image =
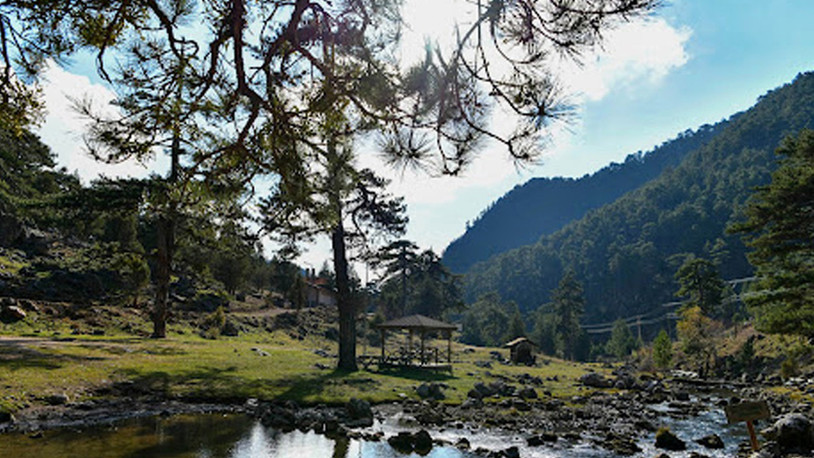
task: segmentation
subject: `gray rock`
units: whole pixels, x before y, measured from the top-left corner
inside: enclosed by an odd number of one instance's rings
[[[581,376],[579,380],[581,384],[589,387],[602,388],[608,388],[612,386],[612,382],[603,375],[599,373],[595,372],[590,372]]]
[[[349,426],[354,427],[368,427],[373,425],[373,413],[369,402],[352,397],[345,407],[347,413],[350,420]]]
[[[537,393],[533,388],[529,387],[524,387],[524,388],[520,390],[518,394],[521,398],[526,399],[537,399],[538,397]]]
[[[811,450],[814,446],[814,432],[810,419],[804,415],[795,413],[782,416],[768,429],[761,432],[766,438],[776,441],[779,446],[783,449],[789,449],[798,448],[806,450]]]
[[[0,312],[0,320],[9,323],[20,321],[26,318],[26,313],[20,307],[16,306],[5,306]]]
[[[0,411],[0,424],[5,423],[12,423],[15,421],[15,417],[9,412],[4,411]]]
[[[664,428],[656,432],[655,441],[655,447],[658,448],[673,451],[681,451],[686,450],[686,443],[680,439],[668,429]]]
[[[424,455],[428,454],[431,450],[433,445],[432,439],[430,435],[427,431],[423,429],[413,434],[413,447],[416,453],[420,455]]]
[[[700,439],[696,440],[696,442],[706,448],[711,449],[720,449],[724,448],[724,444],[721,438],[716,434],[711,434]]]
[[[49,395],[44,398],[45,402],[50,405],[63,405],[69,403],[69,398],[67,394],[62,393],[60,394]]]

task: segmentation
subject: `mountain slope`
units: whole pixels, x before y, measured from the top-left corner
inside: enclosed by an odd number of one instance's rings
[[[624,163],[613,163],[594,173],[577,179],[565,178],[535,178],[517,186],[492,204],[480,215],[461,237],[451,242],[444,252],[442,261],[454,272],[464,272],[477,262],[483,261],[494,255],[524,245],[536,242],[541,236],[551,234],[568,223],[581,217],[588,211],[613,201],[625,193],[637,188],[657,176],[668,167],[675,166],[689,153],[707,142],[723,129],[726,123],[722,122],[711,126],[706,124],[695,131],[689,130],[646,153],[639,152],[628,155]]]
[[[739,209],[756,186],[767,183],[775,166],[774,150],[782,138],[814,125],[814,72],[797,75],[794,82],[767,93],[750,110],[732,116],[718,135],[686,157],[679,165],[610,204],[589,212],[585,216],[537,242],[494,257],[473,267],[465,277],[465,289],[468,302],[485,292],[497,290],[504,300],[515,300],[523,311],[529,311],[548,301],[549,291],[556,286],[565,268],[573,268],[584,285],[587,303],[585,322],[597,322],[649,311],[660,304],[672,300],[676,287],[672,278],[677,266],[673,255],[687,253],[716,258],[721,262],[721,274],[726,279],[750,275],[751,269],[745,258],[745,249],[739,237],[725,233],[726,226],[738,218]]]

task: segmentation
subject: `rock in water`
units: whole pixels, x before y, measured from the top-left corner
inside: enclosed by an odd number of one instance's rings
[[[433,444],[432,439],[428,432],[423,429],[413,434],[413,447],[416,453],[423,456],[427,454],[431,451]]]
[[[711,449],[724,449],[724,444],[721,438],[716,434],[712,434],[697,440],[696,442],[706,448]]]
[[[680,439],[667,428],[662,428],[657,431],[655,439],[655,447],[658,448],[674,451],[681,451],[686,450],[686,443]]]

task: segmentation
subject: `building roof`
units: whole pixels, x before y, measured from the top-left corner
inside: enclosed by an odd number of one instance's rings
[[[525,337],[519,337],[505,344],[504,347],[509,348],[513,347],[520,344],[524,342],[527,342],[535,346],[537,345],[534,342],[529,339]]]
[[[457,326],[452,324],[447,323],[421,315],[413,315],[399,318],[397,318],[380,324],[376,327],[387,329],[408,329],[431,330],[457,330]]]

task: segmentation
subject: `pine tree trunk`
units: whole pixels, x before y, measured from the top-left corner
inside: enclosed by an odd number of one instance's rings
[[[356,356],[356,333],[355,322],[356,314],[355,307],[350,296],[350,291],[348,271],[348,264],[346,256],[345,237],[344,227],[341,222],[332,230],[332,239],[333,257],[337,291],[337,303],[339,314],[339,356],[338,369],[346,371],[357,371]]]
[[[154,330],[152,336],[154,338],[166,338],[166,322],[168,311],[168,304],[169,288],[171,273],[171,255],[172,225],[167,217],[161,216],[158,222],[157,241],[158,245],[157,250],[157,256],[156,295],[152,317]]]
[[[166,338],[166,323],[169,305],[169,293],[171,277],[171,270],[174,246],[176,215],[177,208],[174,202],[169,197],[167,214],[159,216],[157,232],[157,257],[156,294],[153,315],[153,321],[154,329],[152,338]],[[170,151],[171,157],[171,163],[166,192],[168,197],[171,187],[177,185],[180,159],[180,140],[177,134],[173,138]]]

